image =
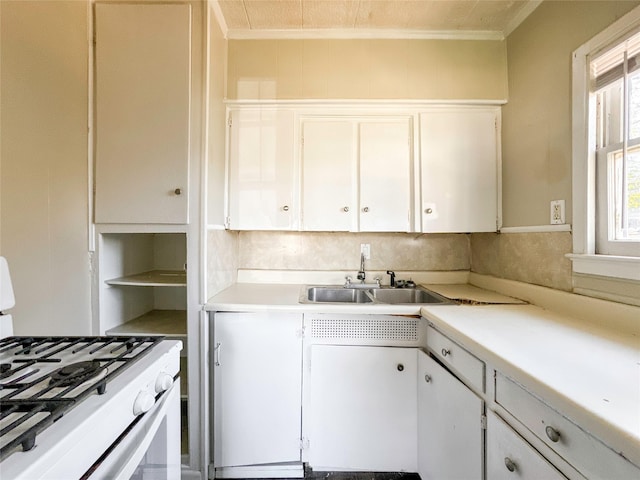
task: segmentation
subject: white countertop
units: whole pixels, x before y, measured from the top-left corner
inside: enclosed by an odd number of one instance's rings
[[[245,312],[272,311],[307,312],[381,314],[420,315],[420,305],[357,304],[302,303],[298,301],[304,285],[296,284],[269,284],[237,283],[219,293],[210,299],[205,308],[209,311]]]
[[[640,328],[621,329],[603,322],[587,321],[570,315],[555,313],[537,306],[517,303],[513,298],[468,285],[427,286],[454,298],[466,298],[483,303],[500,303],[496,305],[452,305],[416,306],[412,305],[310,304],[299,303],[302,284],[256,284],[240,283],[232,286],[212,298],[206,306],[206,310],[246,312],[273,311],[325,312],[415,315],[421,314],[439,329],[495,368],[519,383],[616,451],[621,452],[635,464],[640,466]],[[580,301],[580,296],[567,294]]]
[[[437,328],[457,341],[479,357],[484,359],[499,371],[512,378],[603,442],[633,461],[636,465],[640,465],[640,338],[636,332],[615,331],[600,325],[586,323],[530,305],[462,306],[423,307],[422,314]]]

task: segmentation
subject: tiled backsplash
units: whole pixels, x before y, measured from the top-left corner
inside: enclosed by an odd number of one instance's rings
[[[366,261],[365,268],[369,271],[467,271],[564,290],[571,291],[571,265],[565,254],[571,251],[571,236],[570,232],[497,234],[493,233],[459,234],[354,233],[332,232],[276,232],[254,231],[232,232],[221,230],[210,230],[208,236],[208,253],[207,278],[208,294],[213,295],[236,281],[238,269],[255,270],[311,270],[315,271],[350,270],[356,272],[359,268],[361,243],[369,243],[371,251],[371,259]]]
[[[471,271],[477,273],[544,286],[567,291],[571,291],[572,287],[571,270],[571,262],[564,255],[572,251],[572,238],[570,232],[546,232],[544,233],[476,233],[471,235]]]
[[[251,231],[239,233],[239,268],[246,269],[317,270],[358,270],[360,265],[360,244],[370,244],[371,258],[364,263],[367,270],[386,270],[437,271],[470,270],[469,236],[465,234],[430,234],[426,235],[395,233],[291,232],[263,232]]]

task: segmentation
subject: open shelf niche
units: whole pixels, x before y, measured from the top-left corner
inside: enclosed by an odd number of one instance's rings
[[[183,345],[181,364],[181,396],[186,399],[187,389],[187,291],[186,271],[187,245],[185,233],[128,233],[100,233],[100,331],[107,335],[161,335],[171,339],[181,340]]]

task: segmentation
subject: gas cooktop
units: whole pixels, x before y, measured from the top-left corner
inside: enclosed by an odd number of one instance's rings
[[[147,336],[115,336],[111,337],[9,337],[0,340],[0,462],[15,451],[32,449],[36,442],[36,436],[55,422],[89,396],[105,394],[109,388],[109,382],[135,362],[148,353],[153,346],[162,341],[165,337]]]

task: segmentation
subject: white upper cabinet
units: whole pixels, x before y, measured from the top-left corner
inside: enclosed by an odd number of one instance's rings
[[[366,121],[359,124],[359,151],[360,221],[359,230],[378,232],[407,232],[412,230],[410,221],[412,196],[411,170],[411,137],[409,118],[393,120]]]
[[[496,231],[500,222],[500,107],[459,105],[439,106],[425,104],[400,107],[341,105],[310,106],[288,103],[257,105],[234,105],[229,108],[231,122],[228,139],[227,227],[233,230],[268,230],[447,233]]]
[[[184,4],[138,4],[100,3],[95,5],[96,25],[95,61],[96,65],[96,128],[95,223],[149,223],[188,224],[188,184],[189,162],[191,58],[191,6]]]
[[[310,231],[349,231],[353,229],[352,221],[353,211],[357,211],[357,198],[354,194],[353,187],[355,166],[353,162],[356,152],[356,142],[353,123],[347,120],[313,119],[304,121],[302,125],[302,189],[303,229]]]
[[[288,110],[264,108],[230,110],[229,117],[228,216],[228,227],[234,230],[290,230],[297,227],[298,213],[298,203],[294,197],[295,187],[293,112]]]
[[[348,231],[396,232],[411,231],[411,204],[412,200],[411,161],[411,122],[409,117],[337,117],[331,118],[307,118],[302,120],[302,153],[301,157],[302,179],[302,229],[309,231]]]
[[[499,107],[449,107],[420,113],[421,191],[421,208],[422,232],[436,233],[441,232],[492,232],[497,230],[499,221],[498,199],[499,173]]]

